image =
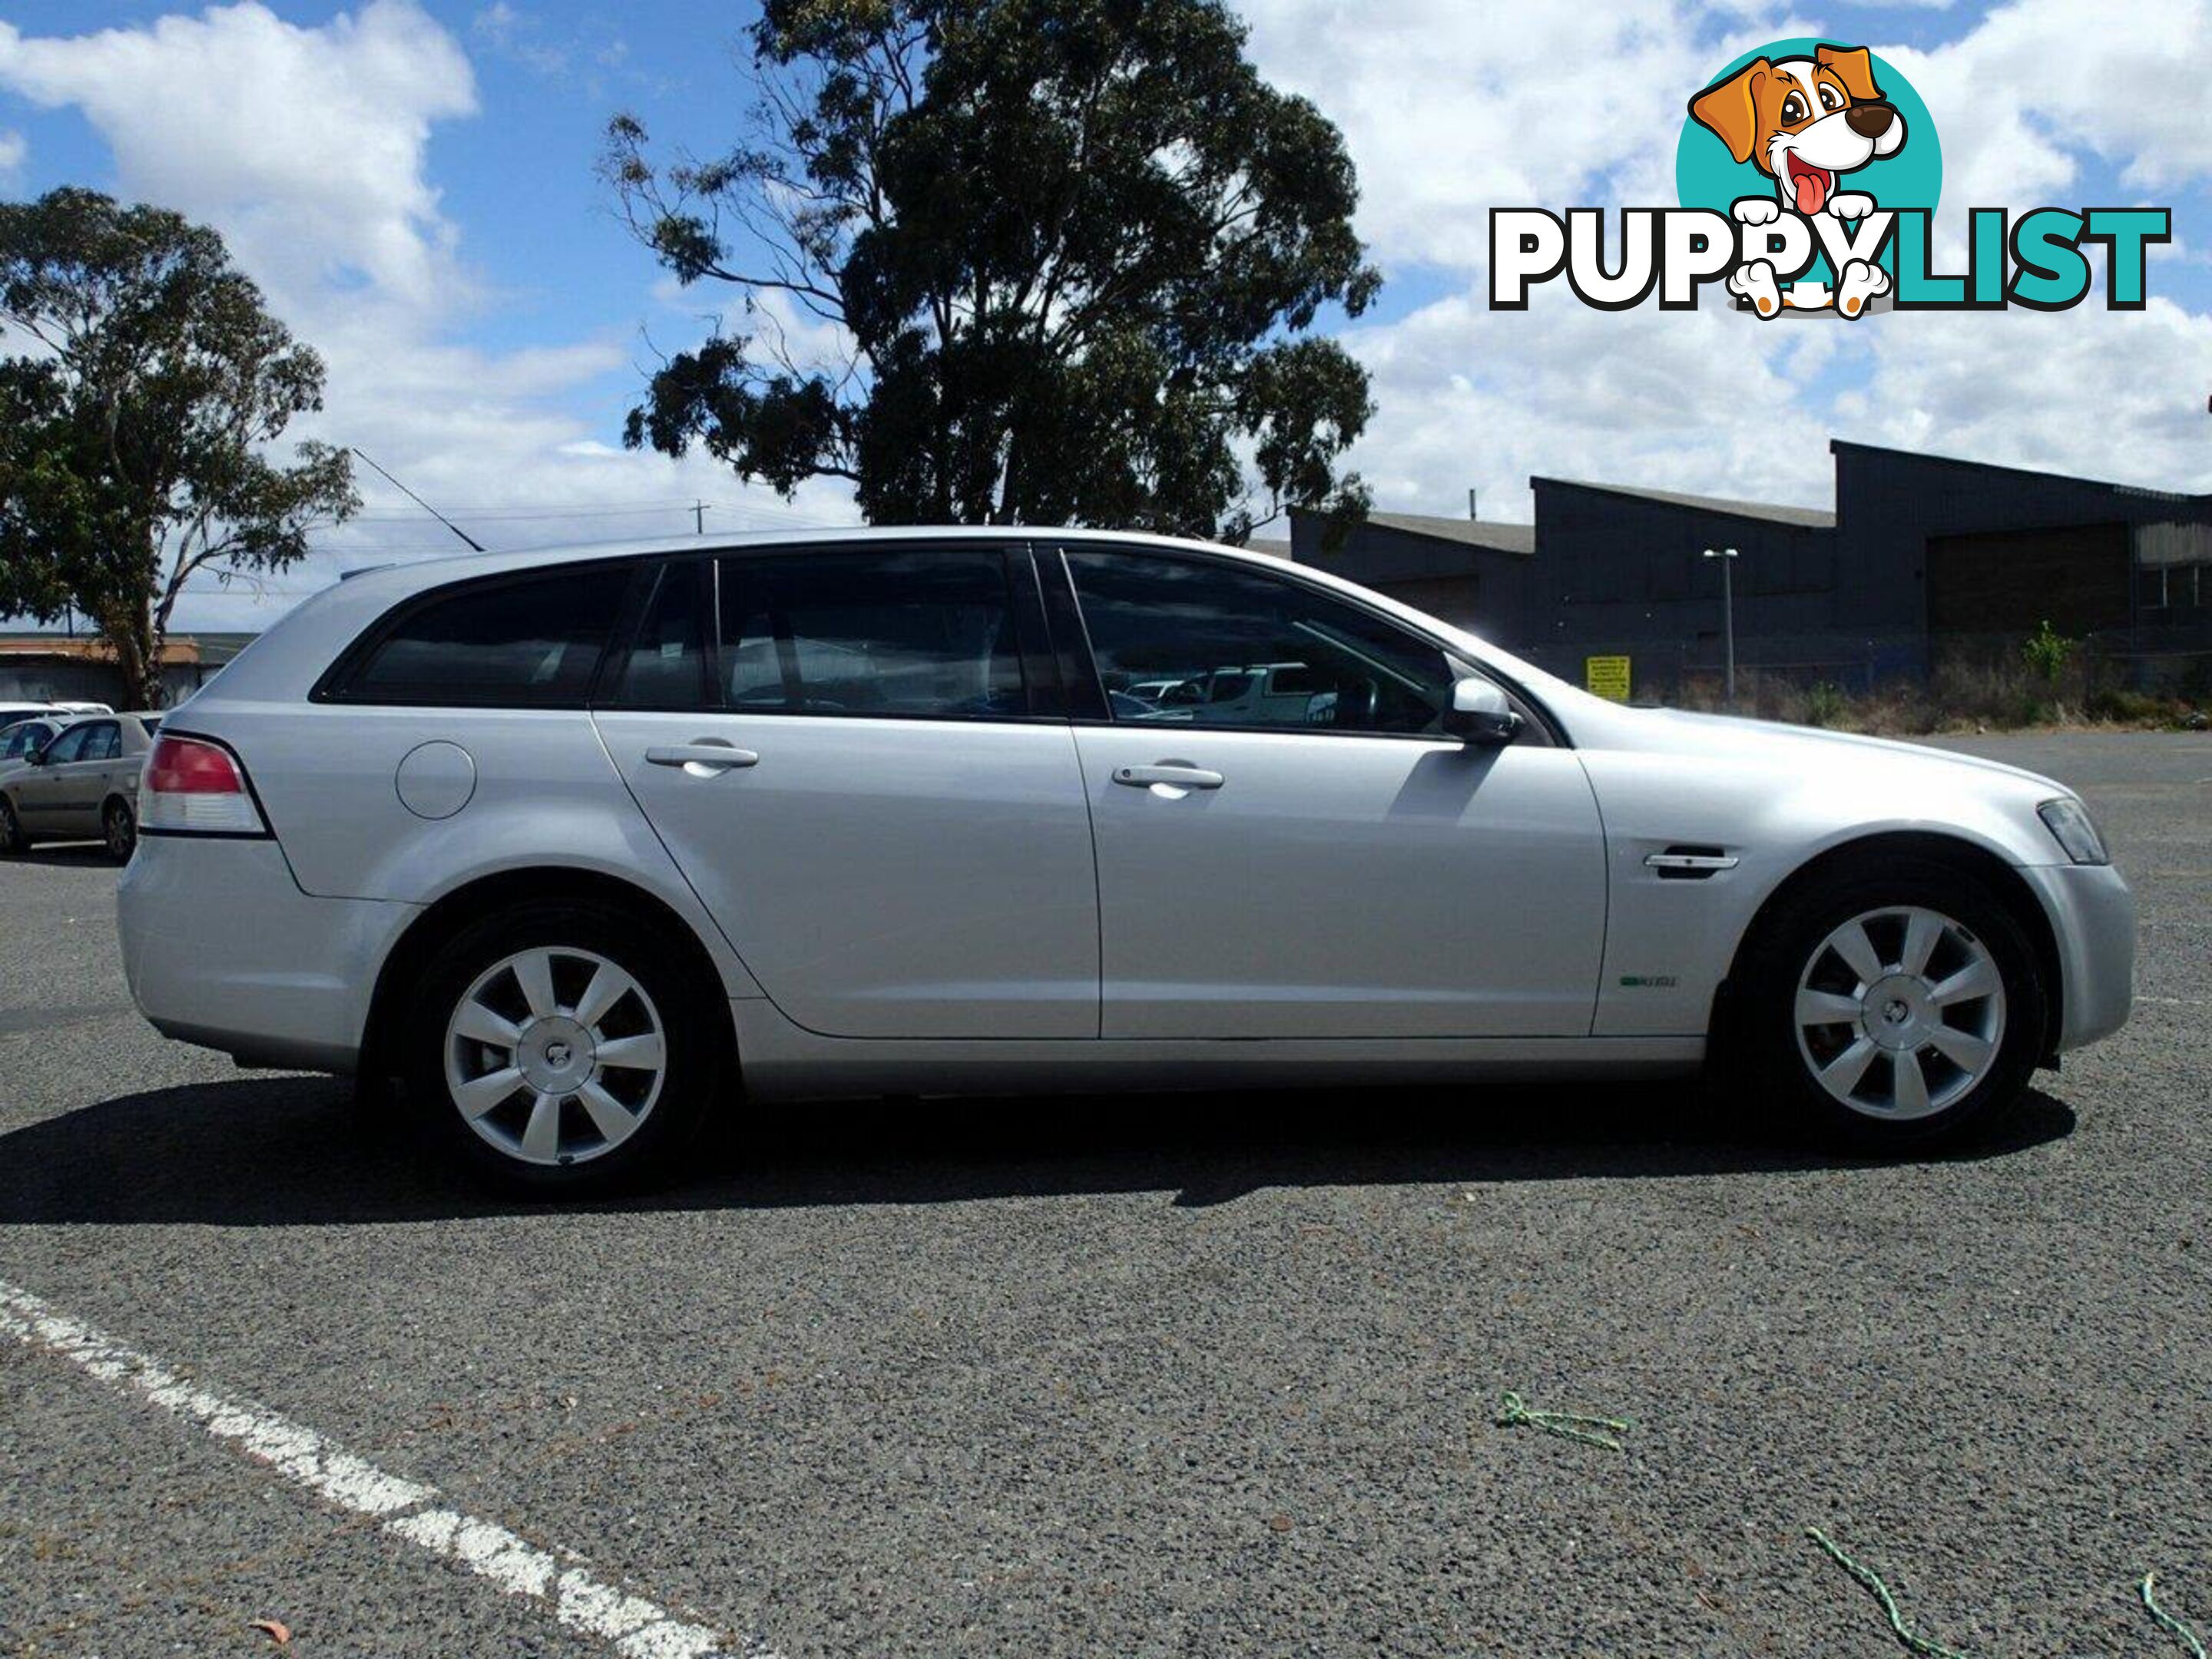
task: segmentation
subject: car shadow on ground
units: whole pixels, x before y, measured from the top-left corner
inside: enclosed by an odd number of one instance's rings
[[[1869,1161],[1762,1139],[1734,1112],[1692,1086],[1557,1085],[1446,1092],[1381,1088],[1346,1094],[1252,1093],[976,1101],[869,1101],[770,1107],[725,1117],[674,1184],[653,1193],[559,1206],[568,1210],[666,1210],[917,1203],[1103,1193],[1163,1192],[1182,1207],[1219,1205],[1268,1188],[1644,1178],[1857,1167]],[[210,1083],[125,1096],[0,1134],[0,1224],[345,1224],[488,1216],[548,1207],[483,1189],[421,1136],[356,1104],[349,1085],[330,1079],[283,1075]],[[1912,1161],[1972,1161],[2013,1154],[2071,1134],[2076,1116],[2064,1103],[2037,1091],[1993,1131]]]
[[[117,867],[101,842],[96,840],[80,842],[40,844],[22,853],[0,853],[0,863],[64,867]]]

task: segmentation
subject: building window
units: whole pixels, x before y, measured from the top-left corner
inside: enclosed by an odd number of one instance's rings
[[[2163,566],[2140,567],[2137,573],[2137,604],[2139,611],[2146,615],[2154,612],[2164,612],[2169,609],[2168,586],[2169,568]]]

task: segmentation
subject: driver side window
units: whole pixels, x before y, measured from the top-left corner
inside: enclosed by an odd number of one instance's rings
[[[1443,652],[1368,612],[1295,582],[1205,560],[1068,550],[1066,558],[1112,716],[1117,722],[1439,736],[1455,672]]]
[[[48,765],[64,763],[82,758],[86,744],[95,727],[88,724],[65,729],[46,750],[46,761]]]

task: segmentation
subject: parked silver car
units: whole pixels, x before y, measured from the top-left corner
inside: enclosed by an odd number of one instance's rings
[[[0,853],[21,853],[39,841],[100,838],[114,861],[127,862],[137,845],[138,780],[162,715],[149,713],[121,715],[109,714],[73,719],[26,750],[18,762],[0,767]]]
[[[258,1063],[394,1074],[459,1152],[520,1184],[566,1191],[664,1161],[710,1106],[747,1097],[1668,1074],[1721,1058],[1779,1130],[1806,1123],[1879,1147],[1954,1132],[2013,1103],[2036,1066],[2118,1029],[2129,1012],[2133,904],[2078,799],[2046,778],[1919,747],[1601,702],[1444,623],[1304,566],[1224,548],[1108,533],[963,530],[855,532],[698,549],[647,544],[419,563],[355,577],[304,604],[170,719],[145,776],[143,847],[121,883],[121,939],[134,998],[162,1031]],[[1297,694],[1252,699],[1248,720],[1208,724],[1105,685],[1202,681],[1225,664],[1264,664]]]

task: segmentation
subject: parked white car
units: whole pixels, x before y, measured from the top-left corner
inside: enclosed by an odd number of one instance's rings
[[[660,1164],[706,1113],[754,1097],[1681,1074],[1719,1057],[1779,1132],[1809,1125],[1881,1148],[1955,1132],[2013,1103],[2037,1066],[2118,1029],[2129,1011],[2133,905],[2079,799],[2017,769],[1907,745],[1601,702],[1441,622],[1314,570],[1251,552],[1133,536],[992,529],[852,532],[696,548],[640,544],[423,562],[364,574],[316,595],[170,718],[145,775],[141,849],[121,882],[121,934],[131,993],[160,1030],[255,1063],[394,1074],[460,1154],[522,1186],[570,1191]],[[1249,721],[1163,725],[1156,705],[1103,686],[1205,679],[1225,664],[1297,665],[1296,695],[1255,698]]]

